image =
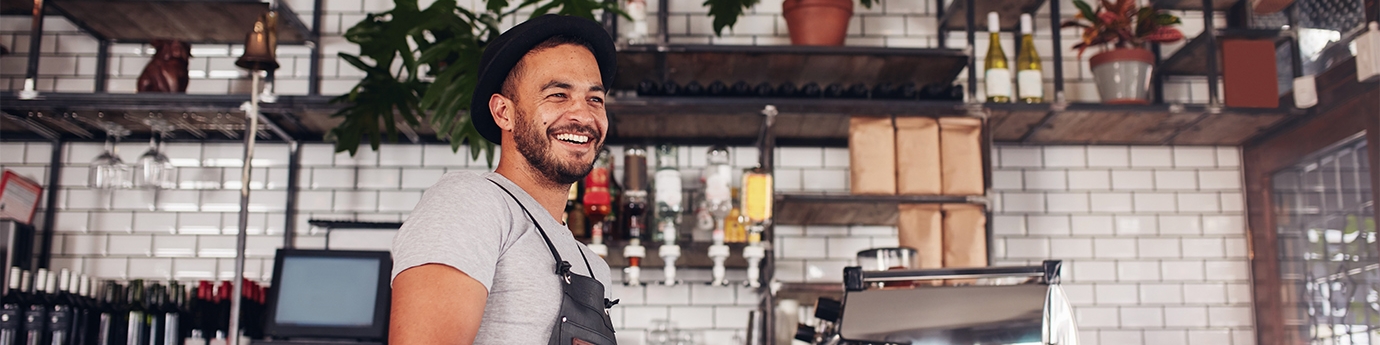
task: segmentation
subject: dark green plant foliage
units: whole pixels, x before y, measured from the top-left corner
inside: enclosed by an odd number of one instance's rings
[[[595,19],[595,12],[612,11],[618,14],[617,0],[524,0],[515,4],[505,0],[488,0],[485,12],[477,13],[457,6],[456,0],[439,0],[422,10],[416,0],[394,0],[396,7],[386,12],[367,15],[365,19],[347,30],[344,38],[359,46],[359,55],[339,53],[340,58],[367,74],[350,92],[331,101],[346,105],[331,116],[343,119],[341,123],[327,133],[326,138],[335,142],[335,151],[356,154],[362,141],[367,139],[371,148],[377,150],[383,140],[398,141],[398,124],[417,128],[431,127],[440,138],[449,140],[454,151],[468,142],[472,159],[485,152],[489,164],[493,162],[494,145],[481,137],[468,115],[472,93],[477,84],[478,68],[484,47],[501,33],[499,23],[509,20],[519,11],[532,10],[532,17],[553,13]]]

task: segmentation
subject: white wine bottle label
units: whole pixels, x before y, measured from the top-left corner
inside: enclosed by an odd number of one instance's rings
[[[1010,69],[987,69],[985,76],[985,81],[986,85],[985,89],[987,97],[1002,96],[1012,96],[1012,83]]]
[[[1043,98],[1043,83],[1041,70],[1022,70],[1017,73],[1017,81],[1021,98],[1026,98],[1030,97],[1039,98]]]

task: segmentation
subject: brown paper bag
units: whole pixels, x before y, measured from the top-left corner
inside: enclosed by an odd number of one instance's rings
[[[900,246],[912,248],[918,251],[914,268],[921,269],[940,268],[944,267],[943,226],[941,210],[939,204],[899,204],[898,233]]]
[[[851,193],[873,195],[892,195],[896,194],[895,143],[895,131],[890,117],[865,117],[855,116],[850,118],[849,138]]]
[[[942,195],[980,195],[984,193],[984,179],[982,157],[981,133],[982,123],[980,119],[970,118],[947,117],[939,119],[942,174]]]
[[[906,195],[937,195],[941,193],[941,175],[939,131],[938,123],[934,118],[924,117],[896,117],[895,122],[896,130],[897,194]]]
[[[943,238],[943,225],[940,204],[900,204],[899,209],[898,226],[899,246],[912,248],[916,250],[916,257],[912,268],[919,269],[925,269],[942,268],[944,255]],[[942,284],[944,280],[922,280],[913,282],[918,286],[937,286]]]
[[[945,268],[984,267],[988,265],[987,252],[986,219],[982,205],[964,204],[946,204],[942,206],[944,211],[943,224],[943,259]],[[974,283],[975,279],[948,280],[948,285],[961,285]]]

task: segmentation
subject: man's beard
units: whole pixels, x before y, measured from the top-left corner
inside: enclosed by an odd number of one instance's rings
[[[517,110],[517,127],[514,133],[514,137],[519,153],[523,155],[535,172],[554,184],[565,185],[572,184],[582,179],[591,171],[597,155],[592,156],[588,162],[570,162],[559,159],[551,150],[552,140],[548,134],[556,130],[572,129],[576,132],[587,136],[597,144],[592,152],[600,152],[602,148],[602,141],[596,129],[585,126],[574,125],[561,128],[549,128],[547,133],[541,133],[524,111]]]

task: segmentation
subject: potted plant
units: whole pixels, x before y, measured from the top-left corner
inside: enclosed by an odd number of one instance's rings
[[[844,42],[847,32],[849,22],[853,13],[853,0],[784,0],[782,5],[783,13],[793,45],[841,46]],[[706,0],[705,4],[709,9],[709,15],[714,18],[713,23],[716,34],[721,34],[723,27],[731,27],[745,10],[757,4],[759,0]],[[881,0],[858,0],[867,8]]]
[[[1161,12],[1150,6],[1138,7],[1135,0],[1100,0],[1099,7],[1095,10],[1082,0],[1073,0],[1079,12],[1074,19],[1063,23],[1061,27],[1077,27],[1083,29],[1082,40],[1072,48],[1078,49],[1079,57],[1090,47],[1097,46],[1104,47],[1103,51],[1091,57],[1089,61],[1099,93],[1104,103],[1113,104],[1148,104],[1147,96],[1154,63],[1154,55],[1144,47],[1149,43],[1170,43],[1184,39],[1183,33],[1171,26],[1180,23],[1180,19],[1173,15]]]
[[[359,46],[359,54],[338,53],[340,59],[367,73],[350,92],[331,101],[345,105],[331,116],[342,121],[326,134],[326,139],[335,142],[335,151],[356,153],[362,140],[367,140],[376,151],[384,137],[396,142],[400,126],[434,130],[438,138],[449,140],[454,150],[467,143],[474,159],[484,152],[492,164],[494,146],[480,136],[469,117],[468,108],[477,80],[479,64],[485,45],[501,33],[501,23],[520,11],[531,11],[533,17],[549,13],[578,16],[593,20],[595,11],[618,11],[616,0],[524,0],[514,3],[504,0],[485,0],[483,12],[471,11],[457,5],[456,0],[437,0],[425,9],[420,8],[417,0],[394,0],[396,7],[383,13],[371,14],[345,32],[345,39]]]

